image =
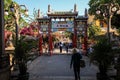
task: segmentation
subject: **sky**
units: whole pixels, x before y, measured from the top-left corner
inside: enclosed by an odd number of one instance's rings
[[[32,15],[33,13],[34,7],[36,11],[37,10],[40,9],[40,13],[41,12],[44,14],[46,14],[48,9],[48,5],[50,4],[52,10],[55,11],[71,11],[69,10],[74,9],[74,4],[78,5],[77,6],[77,10],[78,8],[79,15],[84,15],[85,8],[87,8],[88,10],[89,6],[88,4],[89,0],[12,0],[18,3],[20,5],[25,5],[29,11],[29,15]]]

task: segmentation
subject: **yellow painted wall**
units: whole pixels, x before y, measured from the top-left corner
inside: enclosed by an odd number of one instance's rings
[[[98,20],[96,20],[95,23],[96,26],[100,26],[100,21]]]

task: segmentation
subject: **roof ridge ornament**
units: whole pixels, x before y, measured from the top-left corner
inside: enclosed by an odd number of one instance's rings
[[[48,8],[48,12],[51,12],[51,7],[49,3]]]
[[[74,4],[74,12],[77,12],[77,6],[78,5]]]

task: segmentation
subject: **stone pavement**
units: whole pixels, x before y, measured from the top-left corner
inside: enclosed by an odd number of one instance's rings
[[[66,52],[65,48],[62,49],[62,53],[60,53],[60,52],[59,48],[55,48],[57,49],[53,49],[53,54],[66,54],[71,54],[72,50],[73,49],[69,49],[68,52],[69,53],[66,53]],[[43,49],[43,54],[46,54],[45,49]]]
[[[58,55],[60,54],[55,54],[51,56],[47,55],[44,55],[40,56],[30,63],[28,65],[28,71],[30,74],[30,76],[29,80],[74,80],[74,76],[73,71],[74,70],[70,69],[70,64],[71,54],[66,54]],[[90,65],[88,57],[84,56],[83,59],[84,59],[86,63],[86,67],[85,68],[81,68],[81,80],[96,80],[96,73],[98,72],[98,68],[95,66],[91,64],[92,65]]]

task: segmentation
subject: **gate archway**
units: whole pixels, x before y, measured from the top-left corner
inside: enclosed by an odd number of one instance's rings
[[[48,35],[48,52],[51,56],[53,53],[53,45],[54,45],[53,41],[53,37],[52,33],[56,31],[69,31],[73,34],[72,39],[73,48],[77,48],[79,43],[78,41],[79,37],[78,36],[79,34],[83,35],[84,39],[84,43],[83,41],[84,46],[85,54],[87,50],[87,19],[88,19],[87,15],[87,11],[85,8],[85,15],[83,16],[78,16],[78,13],[76,3],[74,6],[74,11],[51,11],[51,9],[50,5],[48,5],[48,9],[47,16],[41,16],[40,14],[40,10],[38,10],[38,18],[37,18],[39,25],[39,35],[40,37],[39,42],[40,56],[43,52],[42,46],[43,44],[43,38],[41,37],[43,34],[44,33]]]

